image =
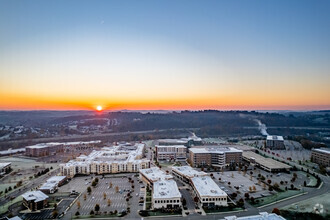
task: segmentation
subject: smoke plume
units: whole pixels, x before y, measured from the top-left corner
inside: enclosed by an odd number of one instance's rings
[[[269,135],[267,131],[267,128],[265,124],[261,123],[261,121],[257,119],[254,120],[257,122],[257,123],[259,127],[259,132],[260,130],[261,134],[266,136]]]

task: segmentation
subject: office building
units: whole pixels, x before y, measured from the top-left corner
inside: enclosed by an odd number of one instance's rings
[[[23,199],[23,205],[32,211],[40,210],[46,207],[47,205],[47,199],[49,198],[47,195],[40,191],[28,191],[22,195]]]
[[[54,176],[50,178],[38,189],[44,193],[49,194],[55,193],[59,187],[66,183],[67,181],[67,177],[65,176]]]
[[[155,145],[157,161],[158,160],[180,160],[186,160],[187,156],[187,147],[183,145],[173,145],[167,146]]]
[[[207,166],[211,166],[215,167],[222,168],[233,163],[241,163],[242,161],[242,153],[243,151],[232,147],[214,146],[209,146],[201,148],[197,147],[191,148],[189,150],[189,158],[190,162],[193,167]]]
[[[322,165],[325,167],[330,167],[330,150],[328,149],[312,149],[311,156],[311,161],[317,164]]]
[[[266,139],[266,147],[273,150],[285,150],[284,140],[282,136],[268,135]]]

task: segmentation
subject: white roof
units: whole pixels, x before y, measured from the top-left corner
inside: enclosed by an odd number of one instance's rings
[[[137,159],[142,157],[143,151],[145,145],[141,143],[137,143],[133,145],[126,143],[121,143],[115,146],[109,147],[104,147],[100,150],[95,150],[91,152],[88,156],[82,155],[76,158],[78,160],[72,160],[65,164],[61,164],[61,166],[69,167],[80,166],[87,166],[91,164],[97,164],[106,163],[111,164],[115,163],[120,164],[128,164],[126,163],[138,164],[144,161],[147,162],[150,160],[144,159]]]
[[[313,149],[313,151],[316,151],[322,153],[330,154],[330,150],[328,149]]]
[[[226,153],[233,153],[244,152],[241,150],[239,150],[235,148],[231,147],[224,147],[220,145],[219,146],[215,145],[216,146],[210,146],[201,148],[197,148],[193,147],[188,150],[194,153],[217,153],[221,154]]]
[[[283,141],[283,139],[284,141],[283,136],[269,135],[267,136],[267,140],[274,140]]]
[[[20,217],[16,216],[14,217],[7,219],[9,220],[22,220]]]
[[[40,191],[29,191],[25,193],[21,196],[26,200],[29,201],[33,201],[37,202],[42,201],[50,197],[47,196],[47,195]]]
[[[40,143],[35,145],[27,146],[26,148],[34,149],[39,148],[39,149],[41,148],[45,148],[53,146],[64,145],[75,145],[88,144],[99,143],[102,141],[98,140],[96,141],[80,142],[54,142],[44,143]]]
[[[173,180],[162,180],[155,182],[153,186],[153,197],[154,199],[175,198],[180,198],[181,196],[181,194],[178,189],[176,182]]]
[[[174,170],[178,173],[189,178],[191,178],[197,176],[203,176],[207,175],[207,173],[198,171],[194,169],[190,166],[184,166],[176,167],[178,166],[174,166],[173,165],[172,170]]]
[[[173,177],[170,175],[168,175],[157,167],[150,167],[152,168],[144,169],[140,169],[140,173],[142,173],[145,177],[154,182],[160,180],[172,179]]]
[[[11,165],[11,163],[9,162],[5,163],[0,163],[0,169],[1,169],[9,165]]]
[[[186,146],[182,145],[156,145],[157,148],[166,148],[170,147],[179,148],[188,148]]]
[[[66,178],[66,176],[53,176],[46,181],[48,182],[58,182],[58,183]]]
[[[286,219],[281,216],[278,216],[278,215],[274,213],[260,212],[260,214],[258,215],[247,216],[241,217],[232,216],[228,216],[223,219],[227,220],[284,220]]]
[[[207,196],[207,197],[226,196],[227,196],[227,194],[219,188],[219,186],[214,182],[210,176],[205,176],[201,177],[194,177],[190,179],[201,197]]]

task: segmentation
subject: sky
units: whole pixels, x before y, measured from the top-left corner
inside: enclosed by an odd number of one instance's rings
[[[191,109],[211,109],[228,110],[232,109],[261,110],[311,110],[330,109],[330,1],[326,0],[277,0],[195,1],[191,0],[169,1],[152,0],[129,1],[71,0],[37,1],[0,0],[0,110],[63,110],[94,109],[99,105],[108,110],[132,109],[147,110],[166,109],[170,110]]]

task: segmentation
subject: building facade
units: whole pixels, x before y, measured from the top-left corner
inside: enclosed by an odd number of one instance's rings
[[[47,207],[47,200],[49,197],[42,192],[40,191],[28,191],[22,195],[23,199],[23,205],[29,209],[29,210],[34,211],[40,210],[46,207]]]
[[[200,203],[203,207],[227,206],[228,206],[227,201],[227,194],[222,190],[219,187],[213,180],[210,176],[197,176],[192,178],[191,179],[191,184],[194,190],[195,195],[198,199]]]
[[[150,167],[150,160],[143,158],[145,148],[145,144],[138,143],[133,145],[127,143],[121,144],[111,147],[105,147],[98,151],[94,150],[92,153],[87,156],[86,155],[82,155],[78,157],[74,160],[68,161],[70,162],[64,164],[60,164],[61,175],[71,178],[78,174],[88,175],[91,174],[101,174],[118,173],[122,173],[139,172],[140,169],[145,169]]]
[[[154,183],[152,197],[152,208],[155,209],[159,209],[163,208],[170,209],[177,209],[181,207],[181,193],[180,193],[176,183],[173,179],[169,179],[171,180],[160,180]]]
[[[155,145],[157,161],[158,160],[185,160],[187,157],[187,147],[186,147],[183,145],[175,145],[167,146]]]
[[[322,165],[326,167],[330,167],[330,150],[326,149],[312,149],[311,156],[311,161],[320,165]]]
[[[241,163],[242,161],[242,150],[239,150],[232,147],[210,146],[211,147],[203,148],[190,148],[189,151],[189,158],[190,162],[193,167],[206,166],[211,166],[215,167],[222,168],[233,163]]]
[[[266,139],[266,147],[273,150],[285,150],[284,140],[283,136],[268,135]]]

